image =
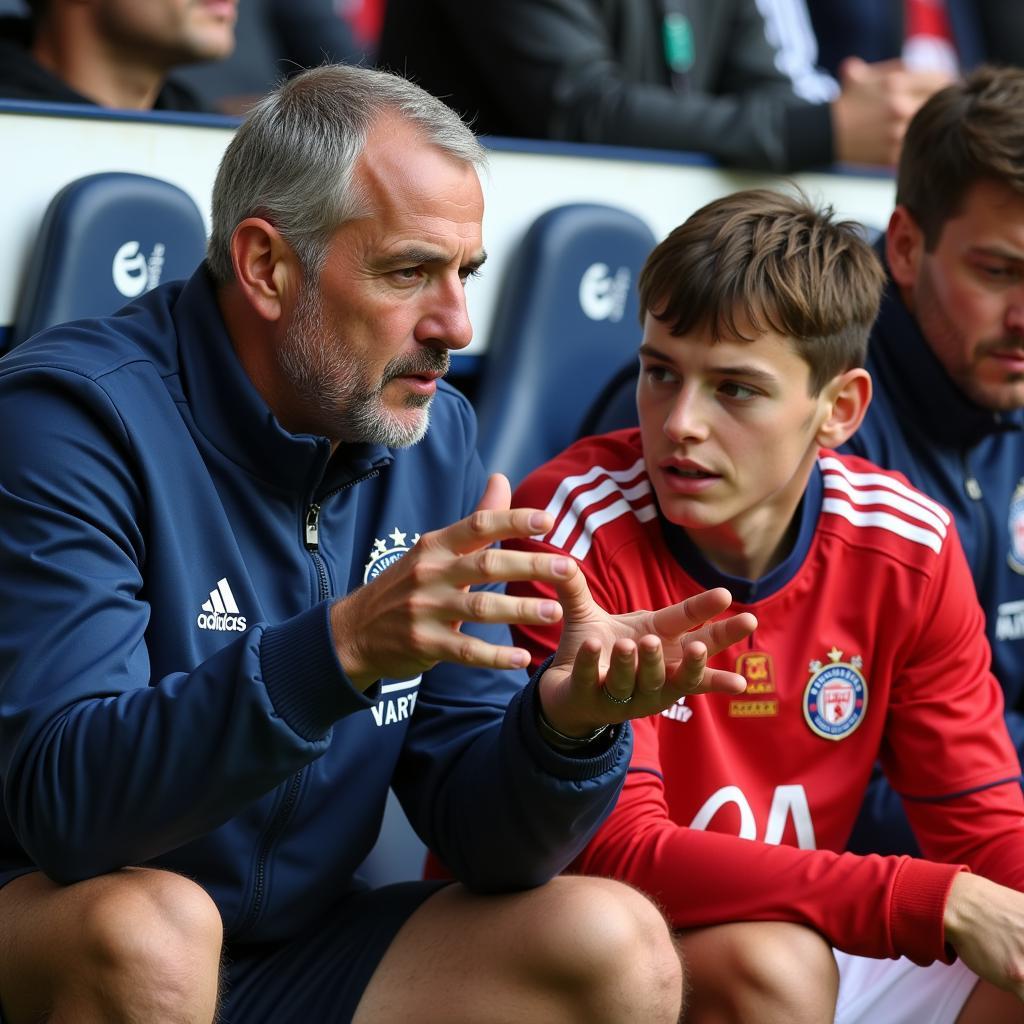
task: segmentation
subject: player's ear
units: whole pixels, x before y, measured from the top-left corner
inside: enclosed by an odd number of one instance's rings
[[[268,221],[259,217],[251,217],[239,222],[232,235],[230,248],[236,284],[249,306],[265,321],[278,321],[289,306],[300,289],[301,273],[297,258],[278,230]]]
[[[820,446],[828,448],[838,448],[852,436],[860,426],[871,400],[872,390],[871,377],[866,369],[858,367],[839,374],[826,384],[820,397],[825,401],[827,413],[817,432],[817,440]]]
[[[921,258],[924,251],[924,238],[923,233],[916,220],[905,206],[897,206],[891,215],[886,234],[886,257],[893,279],[901,289],[910,288],[916,281]]]

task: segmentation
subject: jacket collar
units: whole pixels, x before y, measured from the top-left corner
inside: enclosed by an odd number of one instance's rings
[[[942,445],[956,447],[972,447],[990,435],[1020,429],[1024,423],[1024,410],[1001,413],[982,408],[971,401],[958,389],[927,343],[916,321],[904,303],[897,286],[890,276],[884,293],[878,318],[872,333],[869,351],[868,368],[880,367],[882,376],[892,388],[895,409],[908,409],[908,418],[921,424],[929,436]]]
[[[222,454],[252,474],[287,491],[311,498],[332,491],[392,461],[391,450],[382,446],[361,444],[340,445],[332,459],[329,440],[321,436],[288,433],[278,422],[238,361],[218,306],[213,282],[204,262],[186,284],[171,307],[176,329],[184,397],[195,426]]]

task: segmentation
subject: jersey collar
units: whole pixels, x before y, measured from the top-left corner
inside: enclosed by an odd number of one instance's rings
[[[815,463],[803,496],[795,514],[799,521],[799,529],[792,549],[783,561],[761,578],[752,580],[730,575],[713,566],[693,543],[685,530],[669,522],[659,513],[659,519],[667,544],[673,555],[687,574],[704,588],[725,587],[731,592],[734,602],[741,604],[751,604],[769,597],[778,591],[795,576],[803,564],[811,547],[821,511],[823,488],[820,466]]]

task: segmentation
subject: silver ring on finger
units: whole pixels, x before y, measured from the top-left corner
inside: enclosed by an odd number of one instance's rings
[[[606,688],[602,687],[603,694],[608,700],[617,705],[628,705],[633,700],[633,695],[632,691],[626,698],[621,698],[614,695]]]

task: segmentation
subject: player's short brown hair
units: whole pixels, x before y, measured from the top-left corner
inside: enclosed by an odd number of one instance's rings
[[[962,80],[933,94],[912,119],[905,134],[898,171],[896,203],[905,206],[923,232],[926,250],[933,251],[946,221],[959,213],[969,187],[982,180],[998,181],[1024,196],[1024,68],[982,66]]]
[[[649,256],[639,278],[641,316],[648,312],[667,325],[676,337],[709,325],[714,339],[726,337],[752,341],[769,329],[790,339],[799,355],[811,366],[810,391],[815,394],[837,374],[864,363],[869,330],[877,314],[884,280],[883,269],[856,222],[835,220],[831,207],[816,208],[803,196],[762,189],[736,192],[705,205],[669,234]]]

